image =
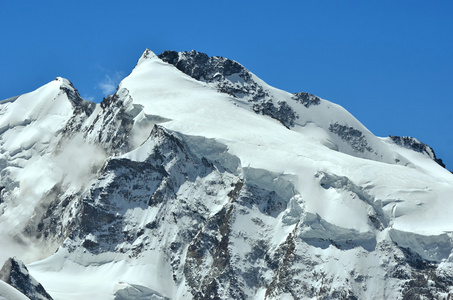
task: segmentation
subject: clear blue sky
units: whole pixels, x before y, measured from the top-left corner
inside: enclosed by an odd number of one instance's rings
[[[397,135],[413,136],[433,147],[441,159],[453,170],[453,1],[346,1],[111,1],[0,1],[0,100],[33,90],[61,75],[72,81],[83,97],[99,102],[108,90],[130,72],[144,49],[149,48],[158,54],[165,50],[194,50],[235,59],[271,85],[292,92],[306,91],[342,105],[378,136]]]

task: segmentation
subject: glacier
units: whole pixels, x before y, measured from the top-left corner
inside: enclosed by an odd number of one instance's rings
[[[69,80],[58,77],[35,91],[0,101],[0,263],[14,261],[33,276],[34,285],[41,284],[51,299],[409,299],[449,299],[453,294],[453,222],[453,175],[445,168],[429,146],[409,137],[377,137],[341,106],[309,93],[289,93],[270,86],[240,64],[229,59],[193,51],[185,52],[166,51],[157,56],[147,48],[129,75],[119,85],[116,92],[97,104],[83,99]],[[0,282],[0,298],[43,297]]]

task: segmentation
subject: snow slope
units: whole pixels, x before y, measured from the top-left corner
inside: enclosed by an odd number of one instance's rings
[[[27,300],[30,299],[15,289],[13,287],[2,281],[0,281],[0,299],[3,300]]]
[[[2,253],[1,261],[14,254],[29,263],[29,270],[54,299],[201,299],[211,297],[229,298],[280,299],[307,298],[394,299],[419,295],[446,299],[453,287],[452,252],[453,175],[434,161],[435,155],[429,151],[418,152],[399,145],[394,139],[376,137],[341,106],[307,93],[292,94],[271,87],[236,62],[195,52],[165,52],[158,56],[147,49],[129,76],[121,82],[115,94],[96,105],[82,100],[75,89],[67,80],[59,78],[31,93],[0,102],[0,213]]]
[[[227,146],[231,154],[239,156],[243,166],[264,169],[278,174],[287,173],[302,178],[308,170],[301,168],[306,168],[316,161],[322,162],[310,170],[312,176],[322,170],[340,176],[345,176],[354,182],[372,184],[381,187],[393,186],[394,194],[378,197],[382,201],[387,203],[396,201],[400,198],[407,199],[408,205],[414,204],[420,206],[425,200],[428,207],[430,197],[423,191],[430,188],[424,182],[430,182],[429,175],[434,175],[441,193],[446,192],[444,196],[437,197],[442,203],[438,206],[445,212],[434,222],[443,225],[432,224],[435,218],[429,218],[430,223],[422,227],[414,225],[412,230],[422,233],[441,233],[451,229],[447,215],[452,212],[453,207],[448,194],[453,195],[451,188],[452,177],[449,172],[435,164],[429,159],[411,151],[397,148],[390,150],[392,146],[371,135],[356,119],[339,106],[324,100],[319,105],[308,108],[290,102],[290,94],[267,86],[275,98],[280,99],[294,105],[296,111],[306,124],[317,124],[306,127],[297,122],[293,131],[280,126],[275,126],[275,120],[261,117],[250,110],[244,110],[234,104],[237,99],[217,94],[215,89],[191,78],[182,76],[177,70],[150,54],[148,58],[142,57],[133,72],[119,85],[119,89],[127,89],[134,102],[144,106],[144,113],[161,116],[172,121],[164,123],[166,128],[189,135],[202,136],[219,140]],[[337,123],[361,130],[376,153],[369,155],[380,163],[360,160],[351,155],[346,155],[319,145],[331,145],[326,132],[319,133],[320,127],[326,131],[330,124]],[[323,213],[321,207],[329,207],[334,213],[341,209],[329,201],[329,205],[320,205],[319,210],[313,206],[313,213]],[[302,184],[298,182],[295,188],[303,194]],[[309,199],[314,192],[301,195]],[[418,213],[409,209],[404,215]],[[348,222],[346,218],[339,218],[338,222]],[[342,145],[336,144],[332,147],[341,149]],[[375,196],[374,189],[370,189],[370,195]],[[401,168],[402,162],[410,167]],[[421,208],[423,214],[427,213],[425,208]],[[345,154],[353,152],[349,148]],[[362,153],[352,153],[361,157]],[[418,219],[414,215],[413,223]],[[404,226],[410,226],[406,221]],[[412,196],[406,197],[407,192]],[[403,203],[396,206],[402,207]],[[395,159],[399,160],[397,165]]]

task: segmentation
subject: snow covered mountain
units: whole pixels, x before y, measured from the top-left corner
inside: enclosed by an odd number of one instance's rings
[[[445,299],[453,297],[453,175],[443,167],[431,148],[415,139],[406,137],[377,138],[341,106],[307,93],[291,94],[268,85],[237,62],[193,51],[179,53],[167,50],[158,56],[146,49],[129,76],[120,83],[115,94],[96,104],[83,100],[68,79],[58,78],[33,92],[0,101],[0,263],[6,262],[4,270],[15,268],[7,282],[22,282],[17,278],[28,278],[29,286],[37,287],[40,282],[45,290],[27,289],[0,283],[0,298],[75,299]]]

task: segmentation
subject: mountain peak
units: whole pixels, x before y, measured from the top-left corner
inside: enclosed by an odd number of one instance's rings
[[[182,52],[166,51],[158,56],[146,49],[131,74],[122,81],[116,93],[99,104],[82,101],[72,83],[61,77],[37,90],[0,104],[0,241],[4,241],[0,258],[16,255],[33,263],[26,268],[57,299],[135,299],[148,297],[159,299],[265,299],[298,298],[361,299],[414,298],[415,294],[438,300],[450,293],[453,282],[453,251],[451,216],[453,212],[453,176],[428,158],[436,158],[430,148],[415,139],[395,137],[391,140],[377,137],[341,106],[307,93],[290,93],[270,86],[236,61],[195,51]],[[0,278],[12,278],[25,287],[31,286],[25,266],[10,260],[0,273]]]
[[[143,53],[139,59],[136,65],[136,67],[143,63],[145,61],[151,59],[158,57],[157,56],[154,52],[147,48]]]
[[[59,82],[59,89],[66,94],[67,97],[74,109],[79,113],[83,111],[89,116],[94,109],[95,104],[89,101],[83,100],[78,91],[70,80],[62,77],[56,77],[54,81]]]
[[[55,81],[63,83],[66,83],[70,81],[65,78],[58,76],[55,78]]]
[[[57,77],[53,80],[58,83],[60,87],[60,89],[67,89],[77,91],[77,89],[76,89],[71,81],[65,78],[61,77]]]

